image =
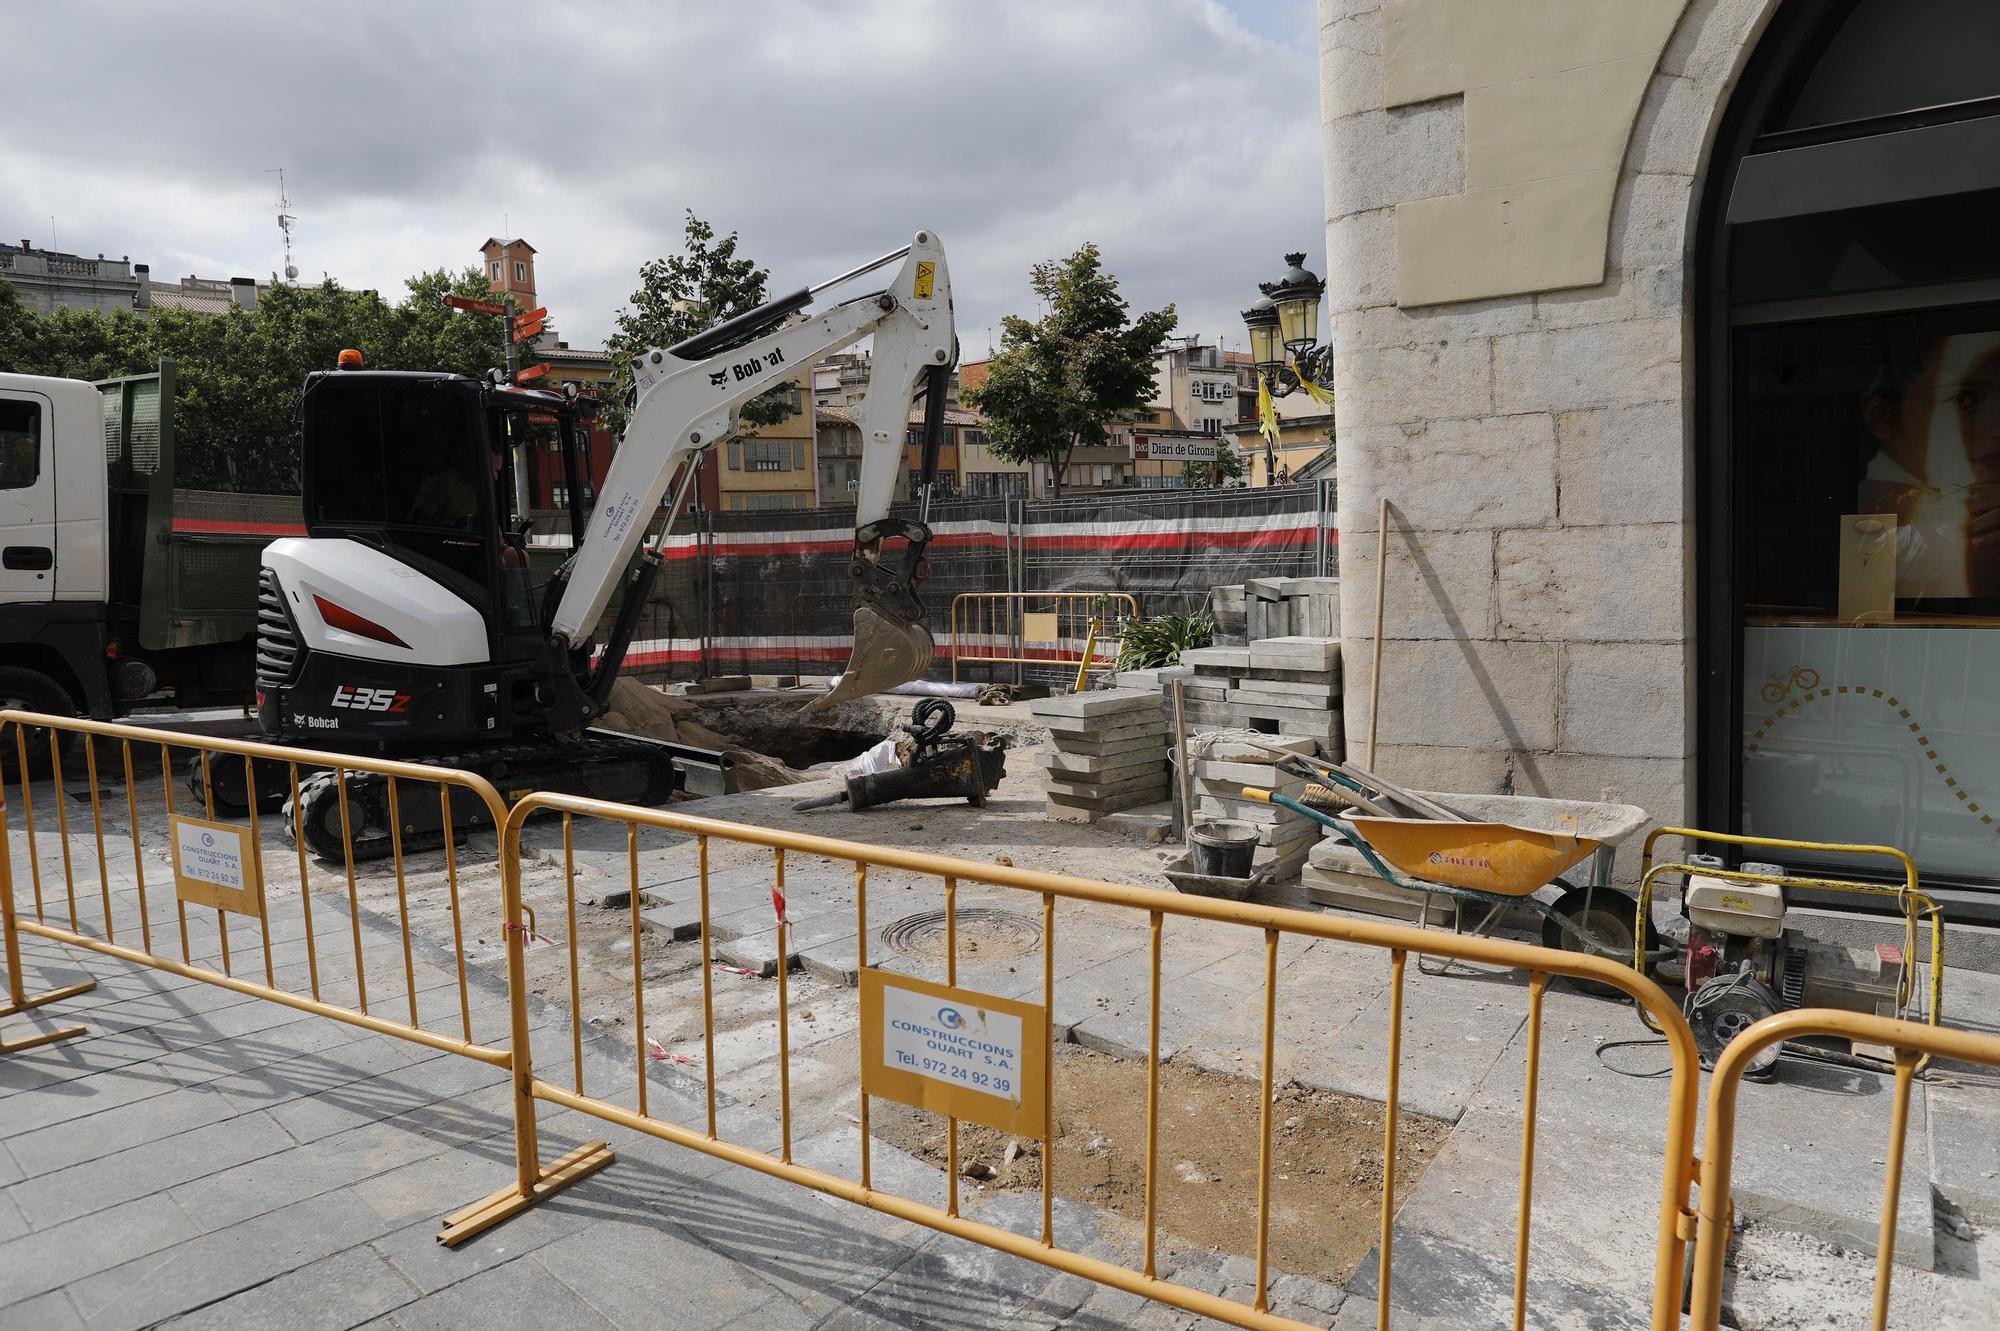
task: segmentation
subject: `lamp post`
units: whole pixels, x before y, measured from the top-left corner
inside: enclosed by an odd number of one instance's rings
[[[1304,252],[1286,253],[1286,270],[1276,281],[1258,284],[1264,297],[1241,313],[1248,331],[1256,372],[1272,397],[1283,397],[1302,388],[1302,380],[1318,386],[1332,377],[1331,348],[1317,345],[1319,305],[1326,284],[1304,267]],[[1265,432],[1267,484],[1275,483],[1277,464],[1272,433]]]

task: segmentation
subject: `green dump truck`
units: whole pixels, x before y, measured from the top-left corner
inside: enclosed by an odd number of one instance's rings
[[[261,549],[274,537],[303,533],[299,497],[184,490],[175,487],[174,365],[164,360],[156,373],[95,383],[0,373],[0,705],[110,719],[147,700],[186,706],[247,703],[252,694]]]

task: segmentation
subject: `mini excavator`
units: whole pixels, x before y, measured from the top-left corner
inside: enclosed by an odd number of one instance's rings
[[[580,458],[598,404],[590,398],[457,375],[344,369],[311,374],[303,394],[305,537],[274,540],[263,553],[256,688],[261,729],[274,742],[423,762],[483,774],[510,800],[537,789],[639,804],[663,803],[677,784],[669,746],[591,728],[604,711],[662,561],[661,542],[688,495],[698,455],[735,434],[742,406],[831,353],[873,335],[871,384],[859,411],[863,442],[852,558],[854,649],[849,667],[818,707],[918,678],[934,658],[922,604],[928,506],[956,343],[945,254],[934,232],[918,231],[910,244],[819,285],[773,300],[676,345],[636,357],[626,430],[586,520]],[[528,575],[526,515],[516,512],[509,441],[525,419],[555,423],[576,542],[566,563],[539,588]],[[324,860],[388,854],[391,800],[385,777],[320,770],[302,777],[296,818],[309,847]],[[890,516],[913,398],[925,401],[919,520]],[[406,851],[443,844],[445,802],[403,798],[399,814]],[[288,779],[279,771],[215,791],[220,807],[270,802]],[[816,296],[901,261],[889,285],[807,314]],[[448,813],[454,834],[489,820],[482,803],[454,797]],[[599,623],[619,592],[623,601],[608,627]]]

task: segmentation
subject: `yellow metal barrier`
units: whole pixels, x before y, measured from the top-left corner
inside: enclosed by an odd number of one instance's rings
[[[1645,841],[1634,933],[1634,967],[1644,969],[1652,895],[1656,879],[1667,875],[1699,873],[1712,878],[1892,898],[1902,907],[1905,928],[1904,963],[1897,994],[1898,1018],[1906,1017],[1912,993],[1919,918],[1930,925],[1929,975],[1925,1018],[1932,1027],[1941,1022],[1944,978],[1942,908],[1918,887],[1918,871],[1910,855],[1897,848],[1877,845],[1824,843],[1673,827],[1654,828]],[[1894,886],[1789,874],[1775,876],[1677,863],[1653,863],[1657,842],[1670,837],[1763,849],[1790,850],[1890,859],[1903,872],[1903,884]],[[1658,1030],[1642,1006],[1639,1016],[1651,1030]],[[1919,1070],[1930,1062],[1927,1054],[1919,1064]]]
[[[492,785],[477,775],[444,768],[8,710],[0,712],[0,745],[12,746],[32,895],[31,914],[17,900],[11,808],[0,780],[0,915],[10,999],[0,1018],[92,989],[88,983],[29,998],[25,991],[19,936],[39,937],[202,982],[506,1069],[514,1080],[517,1157],[525,1162],[538,1157],[532,1101],[518,872],[495,868],[480,919],[502,921],[509,997],[505,1042],[475,1041],[463,938],[463,911],[453,807],[471,800],[496,832],[506,821],[506,805]],[[451,922],[456,1024],[431,1022],[420,1012],[404,855],[405,795],[414,787],[436,790]],[[371,1011],[349,797],[349,781],[363,773],[386,778],[406,1017],[381,1015],[381,991]],[[308,779],[327,772],[336,784],[353,967],[351,977],[322,966],[300,793],[302,767]],[[297,859],[299,919],[305,964],[305,990],[279,984],[263,842],[268,817],[259,813],[257,765],[283,772]],[[519,1176],[514,1185],[449,1219],[440,1240],[453,1244],[610,1161],[602,1143],[594,1143],[546,1172]],[[79,894],[63,750],[65,735],[80,736],[97,869],[96,900]],[[30,730],[47,736],[56,835],[60,838],[61,896],[52,902],[45,887],[31,772]],[[100,745],[115,754],[113,780],[124,787],[131,860],[130,876],[113,872],[107,852]],[[247,798],[242,821],[217,818],[216,777],[223,764],[240,760]],[[230,917],[249,916],[262,954],[262,981],[238,976]],[[200,764],[200,817],[177,808],[175,753]],[[0,1045],[0,1053],[14,1052],[83,1034],[78,1026]],[[148,855],[173,865],[167,882],[147,880]],[[178,938],[178,959],[156,949],[155,929]],[[352,980],[353,1004],[335,1001],[327,992]],[[141,791],[155,780],[159,805]],[[212,940],[219,971],[204,955]]]
[[[1710,1084],[1704,1139],[1689,1321],[1691,1331],[1717,1331],[1721,1324],[1722,1270],[1734,1226],[1730,1188],[1738,1095],[1744,1075],[1757,1055],[1775,1043],[1809,1036],[1831,1036],[1890,1047],[1895,1050],[1890,1132],[1885,1167],[1871,1326],[1881,1331],[1887,1324],[1900,1190],[1912,1085],[1919,1063],[1938,1056],[2000,1068],[2000,1038],[1872,1015],[1827,1009],[1799,1009],[1764,1018],[1744,1030],[1719,1056]]]
[[[1097,657],[1095,650],[1102,624],[1136,619],[1140,611],[1135,597],[1125,592],[1010,592],[1006,593],[962,593],[953,598],[950,617],[952,680],[958,681],[959,664],[1009,664],[1077,668],[1078,688],[1088,672],[1114,668],[1117,656]],[[1029,655],[1029,643],[1052,643],[1051,648],[1039,655]],[[1082,642],[1081,650],[1062,646]]]
[[[1552,974],[1614,985],[1654,1014],[1666,1032],[1672,1070],[1656,1241],[1652,1323],[1658,1331],[1678,1328],[1685,1242],[1694,1232],[1690,1198],[1699,1069],[1694,1039],[1674,1002],[1654,983],[1617,961],[1493,938],[1444,934],[1388,923],[1200,897],[613,804],[565,795],[533,793],[514,806],[507,821],[501,859],[518,881],[508,897],[518,901],[522,826],[536,815],[561,815],[566,910],[575,921],[574,822],[583,817],[624,828],[633,952],[630,1007],[637,1083],[630,1106],[585,1091],[582,1016],[572,1002],[570,1042],[574,1071],[568,1086],[530,1075],[529,1095],[726,1161],[1065,1272],[1241,1327],[1297,1331],[1305,1325],[1270,1312],[1268,1298],[1278,955],[1282,936],[1338,940],[1381,949],[1389,966],[1390,1002],[1383,1184],[1380,1208],[1378,1326],[1388,1327],[1393,1277],[1393,1228],[1405,961],[1412,952],[1511,968],[1528,974],[1529,1031],[1514,1290],[1514,1327],[1525,1325],[1543,994]],[[1052,1059],[1023,1059],[1039,1101],[1044,1112],[1023,1135],[1042,1138],[1042,1217],[1039,1238],[1017,1233],[960,1214],[957,1160],[958,1123],[969,1098],[941,1092],[923,1103],[948,1117],[947,1205],[940,1207],[878,1189],[871,1166],[869,1051],[879,1053],[883,1037],[864,1038],[857,1171],[853,1179],[793,1160],[788,969],[791,946],[783,905],[787,857],[802,855],[852,864],[858,965],[866,1013],[871,989],[904,984],[932,996],[957,993],[957,898],[962,883],[1019,890],[1040,901],[1043,933],[1041,998],[1043,1018],[1054,1009],[1057,902],[1083,902],[1144,912],[1150,924],[1150,1028],[1147,1067],[1144,1259],[1136,1269],[1063,1248],[1054,1231]],[[1253,1299],[1242,1303],[1163,1279],[1156,1272],[1162,925],[1167,916],[1257,929],[1263,941],[1263,1021]],[[717,1133],[710,843],[733,843],[769,849],[777,932],[776,1002],[780,1145],[775,1153],[726,1139]],[[639,944],[643,895],[637,846],[641,828],[690,836],[698,872],[706,1110],[705,1129],[690,1128],[650,1115],[646,1087],[649,1052]],[[869,870],[914,873],[938,881],[946,924],[946,987],[869,967]],[[519,1161],[520,1178],[542,1177],[540,1162],[529,1155]],[[570,988],[576,994],[578,957],[572,940]]]

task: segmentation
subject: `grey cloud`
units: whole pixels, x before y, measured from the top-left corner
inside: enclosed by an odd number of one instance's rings
[[[1177,301],[1185,329],[1243,344],[1237,313],[1290,247],[1321,248],[1316,68],[1311,0],[1240,0],[1237,10],[1198,0],[632,4],[293,3],[261,5],[185,0],[181,4],[73,3],[16,10],[9,45],[37,55],[13,67],[13,106],[30,124],[0,163],[0,233],[45,239],[52,213],[65,247],[152,261],[160,278],[207,255],[205,275],[266,274],[278,264],[273,182],[259,171],[283,164],[299,218],[300,267],[391,292],[416,270],[471,263],[478,240],[507,226],[538,245],[541,289],[566,337],[601,339],[645,260],[675,247],[685,206],[741,236],[781,289],[812,281],[898,242],[917,225],[935,227],[949,245],[966,354],[979,355],[1003,312],[1029,312],[1026,266],[1095,239],[1136,308]]]

